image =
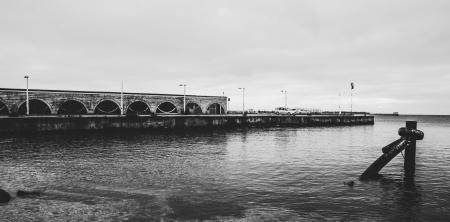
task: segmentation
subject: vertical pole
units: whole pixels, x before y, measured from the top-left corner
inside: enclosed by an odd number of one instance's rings
[[[220,105],[219,109],[220,111],[220,115],[222,115],[222,107]],[[224,90],[222,93],[222,97],[224,97]]]
[[[416,140],[412,138],[410,145],[405,149],[405,153],[404,168],[405,178],[413,178],[415,174],[415,167],[416,147]],[[406,128],[411,129],[417,129],[417,122],[415,121],[406,121]]]
[[[353,92],[352,94],[353,90],[352,88],[351,90],[351,114],[353,114],[353,113],[352,109],[353,111],[352,106],[352,98]]]
[[[341,115],[341,103],[342,101],[341,96],[341,92],[339,92],[339,115]]]
[[[282,93],[284,93],[284,97],[286,98],[284,98],[285,102],[284,107],[286,111],[287,109],[287,90],[281,90]]]
[[[122,79],[121,86],[121,98],[120,102],[121,114],[122,115],[124,114],[124,110],[123,99],[123,81]]]
[[[245,112],[245,88],[243,88],[243,115]]]
[[[179,84],[179,86],[183,86],[183,107],[182,114],[186,114],[186,84]]]
[[[184,89],[183,104],[183,114],[186,114],[186,84],[183,84]]]
[[[29,103],[29,86],[28,79],[29,81],[29,77],[28,75],[23,78],[26,78],[26,115],[29,115],[30,114],[29,110],[30,112]]]
[[[284,91],[285,95],[285,108],[287,111],[287,91],[286,90]]]
[[[245,88],[243,87],[241,88],[237,88],[240,90],[242,90],[242,113],[244,116],[245,110],[245,98],[244,100],[245,96]]]

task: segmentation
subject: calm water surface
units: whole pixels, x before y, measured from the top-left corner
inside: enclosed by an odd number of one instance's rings
[[[0,187],[12,192],[22,189],[44,191],[40,197],[16,198],[6,205],[0,205],[0,221],[123,221],[163,221],[204,220],[240,221],[450,221],[450,117],[440,116],[411,116],[389,117],[377,116],[375,126],[300,128],[240,129],[239,130],[165,133],[138,132],[116,133],[39,134],[24,136],[0,136]],[[425,131],[425,139],[418,142],[416,179],[415,184],[403,184],[403,159],[401,155],[397,157],[381,171],[382,178],[361,183],[357,178],[381,153],[381,148],[396,139],[398,128],[405,125],[405,120],[417,120],[419,129]],[[347,187],[343,182],[352,180],[356,182],[355,187]]]

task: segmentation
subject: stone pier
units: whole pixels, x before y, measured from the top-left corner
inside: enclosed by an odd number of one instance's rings
[[[131,129],[154,130],[192,129],[199,128],[227,128],[250,127],[303,127],[328,126],[374,125],[374,116],[287,116],[265,115],[251,115],[247,116],[237,115],[164,115],[162,116],[98,116],[64,117],[53,116],[43,117],[34,117],[0,118],[0,133],[29,132],[58,131],[83,130],[124,130]]]

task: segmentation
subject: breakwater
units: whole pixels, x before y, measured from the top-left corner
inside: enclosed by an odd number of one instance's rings
[[[286,126],[296,127],[309,126],[331,126],[354,125],[367,125],[374,124],[374,116],[286,116],[264,115],[251,115],[247,116],[237,115],[168,115],[166,116],[93,116],[71,117],[53,116],[0,118],[0,133],[15,132],[31,132],[54,131],[83,130],[103,130],[126,129],[151,129],[155,130],[164,129],[208,128],[226,128],[249,127],[263,127]]]

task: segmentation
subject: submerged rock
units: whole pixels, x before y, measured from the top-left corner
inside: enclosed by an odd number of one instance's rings
[[[11,197],[9,193],[1,189],[0,190],[0,203],[8,203],[10,201]]]
[[[354,181],[348,181],[343,183],[348,186],[353,187],[355,183]]]
[[[17,197],[23,197],[36,196],[40,196],[40,192],[38,191],[28,191],[18,190],[17,193]]]

